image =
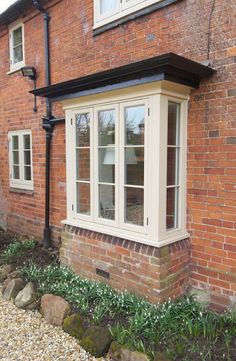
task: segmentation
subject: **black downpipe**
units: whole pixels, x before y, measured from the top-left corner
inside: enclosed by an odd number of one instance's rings
[[[47,97],[46,102],[46,116],[43,120],[43,129],[45,130],[46,140],[46,152],[45,175],[45,213],[44,236],[44,247],[49,249],[51,239],[50,216],[50,172],[51,166],[50,168],[51,152],[51,143],[53,130],[53,126],[49,123],[52,117],[52,112],[51,101]],[[45,83],[47,87],[51,84],[50,63],[50,57],[49,34],[49,30],[50,16],[46,11],[43,16],[44,20],[44,38],[45,60]]]
[[[49,248],[51,244],[51,238],[50,215],[50,171],[51,149],[51,142],[53,133],[53,129],[56,124],[64,122],[66,119],[62,118],[55,119],[52,113],[52,106],[51,102],[48,97],[46,100],[46,116],[42,117],[43,122],[42,127],[45,131],[46,139],[46,151],[45,174],[45,216],[44,233],[44,237],[43,242],[44,248]],[[46,9],[43,8],[38,0],[33,0],[33,3],[36,9],[40,11],[43,15],[44,23],[44,40],[45,62],[45,85],[50,87],[51,83],[50,60],[50,41],[49,36],[50,32],[49,29],[51,17],[49,15]]]
[[[46,124],[44,121],[43,125],[43,129],[47,132],[45,133],[46,137],[46,148],[45,179],[45,215],[44,234],[44,238],[43,242],[45,248],[49,248],[50,246],[51,235],[50,220],[50,167],[51,149],[52,129],[52,125],[50,124]]]

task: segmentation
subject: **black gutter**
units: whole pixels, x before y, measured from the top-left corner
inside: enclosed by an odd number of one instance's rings
[[[43,243],[45,248],[49,248],[51,241],[50,213],[50,178],[51,148],[51,144],[53,132],[53,129],[56,124],[65,122],[65,118],[55,118],[52,114],[52,108],[51,101],[47,96],[46,101],[46,116],[42,117],[43,122],[42,127],[45,131],[46,149],[45,172],[45,215],[44,236]],[[49,30],[51,18],[47,10],[42,7],[38,0],[33,0],[33,4],[36,9],[40,11],[43,15],[44,23],[44,40],[45,62],[45,81],[46,87],[50,87],[51,83],[50,58],[50,30]]]

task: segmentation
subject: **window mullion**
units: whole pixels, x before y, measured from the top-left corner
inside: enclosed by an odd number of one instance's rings
[[[95,122],[94,117],[94,108],[90,109],[90,207],[92,220],[95,221],[95,194],[94,171],[96,162],[95,161],[95,150],[96,148],[94,144],[95,134],[94,126]]]
[[[20,134],[19,137],[19,160],[20,176],[20,182],[23,183],[24,183],[24,152],[23,148],[24,150],[23,143],[23,134]]]
[[[145,103],[145,117],[144,122],[145,120],[144,137],[144,146],[143,144],[144,152],[144,183],[143,187],[144,197],[144,228],[148,230],[150,222],[149,215],[148,193],[148,181],[149,175],[148,177],[148,172],[149,166],[148,168],[149,150],[148,146],[149,142],[149,136],[150,116],[150,109],[149,98]]]
[[[94,153],[93,151],[94,157],[94,163],[93,176],[92,174],[94,181],[94,214],[95,220],[98,220],[99,218],[99,189],[98,180],[99,175],[98,160],[99,159],[98,154],[98,109],[94,109],[94,128],[93,126],[94,132],[94,138],[93,142],[94,146]]]
[[[125,168],[124,161],[124,131],[125,127],[124,114],[124,108],[122,104],[120,104],[119,111],[120,112],[119,117],[120,122],[119,127],[119,228],[120,226],[121,228],[124,223],[124,214],[125,216],[124,210],[125,204],[124,200],[125,196],[124,177],[124,166]]]
[[[159,118],[159,167],[158,172],[159,172],[158,176],[159,180],[159,200],[158,204],[159,208],[159,220],[158,239],[163,240],[166,235],[166,201],[167,187],[166,189],[167,181],[167,141],[168,109],[168,100],[166,96],[160,94],[159,99],[160,103],[159,104],[160,109]]]
[[[120,105],[116,107],[116,118],[117,120],[115,130],[115,220],[118,228],[119,227],[120,227],[120,185],[120,164],[121,160],[120,153],[120,127],[121,119],[120,115],[121,115],[120,109]]]

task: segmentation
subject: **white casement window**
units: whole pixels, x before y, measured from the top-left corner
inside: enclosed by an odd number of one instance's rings
[[[33,180],[32,157],[32,136],[30,130],[22,130],[20,131],[14,131],[8,133],[9,148],[9,160],[10,182],[10,187],[28,190],[33,190]]]
[[[185,225],[185,210],[186,128],[187,94],[162,92],[160,81],[156,87],[152,85],[142,93],[142,86],[137,87],[138,91],[127,91],[112,92],[106,97],[97,96],[80,98],[79,104],[66,108],[67,172],[67,194],[68,216],[64,223],[150,244],[163,245],[187,236]]]
[[[19,69],[23,66],[25,65],[24,48],[24,27],[23,23],[16,23],[9,28],[9,38],[10,58],[10,71],[15,71]]]
[[[157,3],[163,0],[94,0],[94,28],[104,25],[110,22],[118,19],[148,6]]]

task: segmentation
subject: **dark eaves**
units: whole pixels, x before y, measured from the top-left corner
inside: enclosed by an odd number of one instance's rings
[[[14,3],[2,13],[0,15],[0,25],[8,25],[16,20],[20,17],[24,16],[28,10],[29,11],[30,9],[34,10],[34,7],[32,1],[26,0],[18,0]],[[48,0],[43,0],[41,2],[43,6],[47,1]]]

